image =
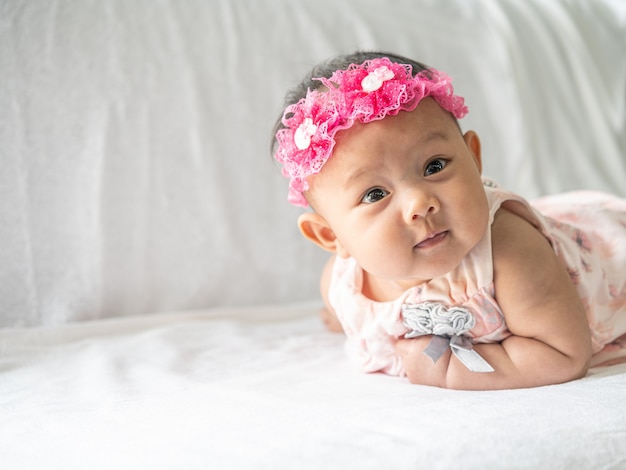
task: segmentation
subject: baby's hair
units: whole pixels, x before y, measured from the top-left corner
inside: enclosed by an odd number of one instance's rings
[[[316,90],[324,86],[320,81],[313,78],[330,78],[336,70],[345,70],[352,64],[360,64],[368,60],[376,59],[386,57],[392,62],[402,64],[409,64],[412,68],[412,75],[414,76],[421,72],[428,76],[429,67],[419,62],[396,54],[377,51],[358,51],[353,53],[340,55],[320,63],[314,67],[304,78],[300,83],[286,93],[283,109],[292,104],[294,104],[306,96],[308,90]],[[283,127],[282,120],[282,111],[274,126],[272,134],[271,151],[273,155],[276,145],[276,133]]]

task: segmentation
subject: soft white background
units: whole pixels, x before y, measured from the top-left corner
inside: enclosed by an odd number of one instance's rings
[[[391,50],[441,68],[454,77],[458,92],[466,97],[470,112],[462,127],[476,129],[483,138],[485,174],[528,197],[572,189],[595,188],[626,195],[625,131],[626,47],[624,1],[552,0],[473,0],[321,1],[186,0],[34,1],[0,0],[0,326],[33,325],[215,306],[246,306],[317,299],[317,277],[326,255],[300,237],[295,224],[299,211],[286,203],[286,184],[269,155],[270,134],[285,92],[317,61],[359,48]]]

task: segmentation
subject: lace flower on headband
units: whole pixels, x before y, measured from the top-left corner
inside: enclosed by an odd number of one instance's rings
[[[319,172],[331,155],[335,142],[334,136],[340,130],[350,128],[356,120],[366,123],[396,114],[401,110],[412,111],[422,99],[429,96],[434,98],[440,106],[459,119],[468,114],[463,98],[454,94],[450,78],[445,74],[434,69],[420,72],[413,78],[411,65],[394,63],[387,58],[379,58],[348,66],[347,70],[336,70],[330,78],[315,78],[326,87],[321,90],[308,90],[306,97],[286,108],[282,120],[284,127],[276,133],[278,147],[274,157],[283,165],[282,174],[290,179],[288,201],[297,206],[307,207],[308,203],[302,193],[308,189],[306,178]]]

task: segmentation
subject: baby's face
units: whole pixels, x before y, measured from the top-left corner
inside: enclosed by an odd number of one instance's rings
[[[396,282],[400,287],[409,287],[444,274],[455,268],[484,234],[488,223],[488,206],[480,174],[480,146],[477,135],[470,131],[463,136],[452,118],[431,98],[426,98],[411,112],[405,112],[366,124],[356,123],[352,128],[338,133],[333,154],[320,173],[309,178],[310,189],[308,196],[317,212],[325,219],[337,237],[337,255],[352,256],[369,275]]]

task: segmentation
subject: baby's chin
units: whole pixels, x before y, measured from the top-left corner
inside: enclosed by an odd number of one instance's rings
[[[404,290],[424,284],[434,279],[442,277],[455,270],[459,263],[449,265],[451,266],[442,266],[435,268],[423,270],[409,274],[405,273],[397,273],[395,277],[388,274],[385,278],[389,283],[395,285]]]
[[[437,276],[428,276],[425,272],[423,276],[414,274],[409,276],[405,273],[397,273],[393,276],[394,273],[380,273],[380,276],[376,276],[375,274],[369,273],[370,277],[378,279],[382,283],[387,285],[396,290],[405,291],[413,287],[415,287],[428,282]]]

